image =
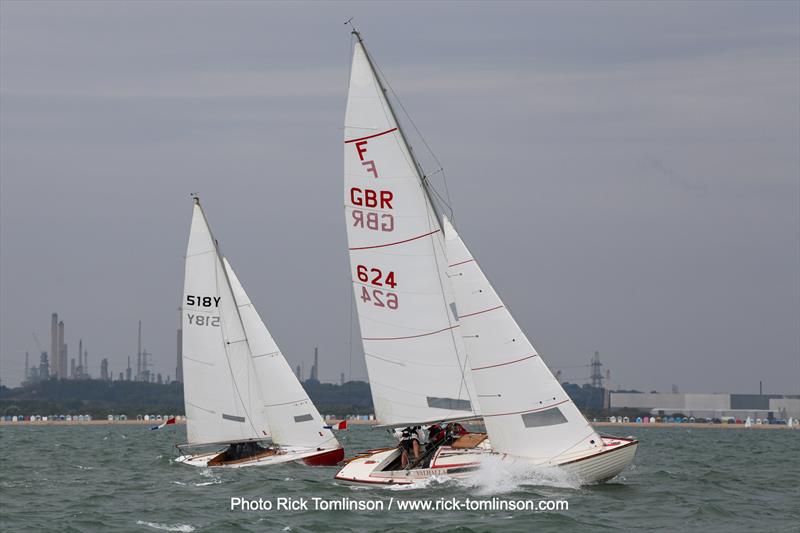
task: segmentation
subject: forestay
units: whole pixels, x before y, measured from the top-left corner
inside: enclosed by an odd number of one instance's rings
[[[450,222],[444,217],[450,278],[454,288],[461,326],[461,333],[465,341],[473,378],[493,450],[516,456],[545,461],[564,455],[600,447],[602,440],[574,404],[550,371],[500,299]]]
[[[447,263],[441,226],[389,103],[360,39],[354,50],[345,121],[344,161],[345,207],[352,279],[359,322],[376,415],[383,424],[402,424],[471,416],[478,412],[469,375],[451,288],[447,279]]]
[[[195,202],[185,263],[185,277],[182,307],[182,341],[184,380],[184,399],[187,418],[187,438],[189,444],[232,442],[254,439],[266,439],[269,435],[269,428],[249,348],[229,282],[214,239],[197,198]]]
[[[250,347],[252,360],[261,388],[266,413],[272,433],[272,440],[275,444],[308,447],[336,448],[340,445],[330,430],[322,428],[324,424],[320,414],[296,377],[245,291],[227,259],[223,258],[228,277]]]

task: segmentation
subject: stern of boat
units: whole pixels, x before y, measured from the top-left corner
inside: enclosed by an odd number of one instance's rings
[[[319,454],[313,455],[303,458],[303,463],[309,466],[335,466],[344,460],[345,451],[343,447],[334,449],[322,450]]]

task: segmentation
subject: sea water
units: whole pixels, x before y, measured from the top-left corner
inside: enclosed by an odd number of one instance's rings
[[[271,531],[320,532],[349,531],[415,532],[474,531],[530,532],[609,531],[800,531],[800,431],[661,428],[623,429],[641,440],[635,462],[612,482],[596,486],[581,486],[558,470],[510,467],[501,461],[487,463],[471,480],[454,480],[444,476],[402,487],[355,485],[334,481],[335,467],[314,468],[296,464],[226,470],[191,467],[174,463],[174,443],[185,440],[184,426],[171,426],[155,432],[142,425],[38,427],[24,424],[0,427],[0,440],[4,453],[0,469],[0,528],[4,531]],[[513,502],[566,501],[569,508],[549,511],[492,509],[398,510],[398,502],[463,503],[466,499],[479,502]],[[348,454],[392,444],[384,430],[355,426],[337,433]],[[234,498],[271,505],[271,509],[230,510]],[[279,499],[288,505],[278,509]]]

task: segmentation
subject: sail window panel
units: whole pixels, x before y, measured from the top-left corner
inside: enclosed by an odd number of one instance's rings
[[[550,426],[566,423],[567,419],[558,407],[554,407],[541,411],[537,411],[523,414],[521,417],[526,428]]]
[[[451,302],[449,305],[452,313],[453,319],[455,321],[459,320],[458,319],[458,312],[457,307],[455,302]]]
[[[245,422],[245,418],[240,416],[232,415],[223,413],[222,416],[223,419],[236,422],[243,423]]]
[[[471,411],[471,402],[467,400],[451,398],[435,397],[428,396],[427,401],[428,407],[448,410],[467,411]]]
[[[294,416],[294,419],[295,423],[305,422],[308,421],[312,421],[314,417],[310,414],[302,414],[304,415],[300,415]]]

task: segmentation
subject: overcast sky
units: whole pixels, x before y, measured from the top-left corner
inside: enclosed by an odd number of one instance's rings
[[[458,229],[509,308],[551,366],[573,382],[588,379],[587,359],[598,349],[616,387],[668,391],[673,383],[685,392],[756,392],[761,379],[767,392],[800,394],[800,2],[451,3],[9,2],[0,3],[0,292],[0,380],[12,386],[22,379],[25,351],[37,360],[33,331],[48,351],[50,312],[63,317],[71,355],[82,337],[95,377],[105,356],[116,375],[136,351],[137,319],[143,322],[145,348],[154,353],[157,371],[174,376],[178,311],[193,192],[199,192],[216,237],[291,364],[310,363],[314,346],[320,346],[322,380],[336,380],[349,366],[350,287],[342,198],[342,129],[352,40],[343,22],[353,15],[373,55],[445,168]],[[352,378],[367,377],[357,334],[353,332]]]

